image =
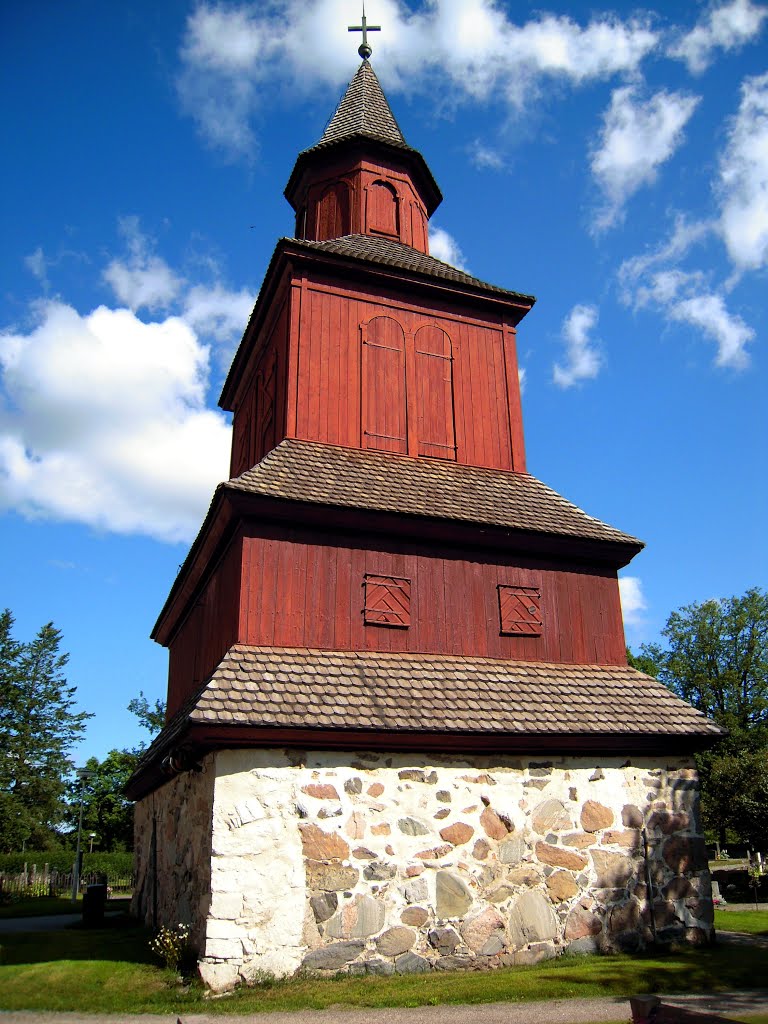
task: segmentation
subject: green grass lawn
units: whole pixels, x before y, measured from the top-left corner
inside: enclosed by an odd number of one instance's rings
[[[625,997],[642,992],[712,991],[753,987],[764,974],[766,950],[719,948],[686,951],[659,957],[564,957],[537,966],[476,973],[414,975],[390,978],[340,976],[334,979],[303,978],[267,983],[212,1002],[205,999],[201,987],[194,985],[185,991],[177,987],[169,973],[154,964],[148,945],[149,934],[127,919],[116,919],[108,928],[93,930],[76,929],[0,936],[0,1010],[48,1010],[117,1013],[235,1013],[365,1006],[379,1007],[496,1002],[603,996]]]
[[[746,911],[715,910],[715,926],[717,930],[741,932],[759,935],[768,935],[768,910]]]

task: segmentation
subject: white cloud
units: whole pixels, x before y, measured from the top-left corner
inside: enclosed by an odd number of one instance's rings
[[[527,380],[527,370],[519,366],[518,369],[518,381],[521,395],[525,392]]]
[[[598,349],[589,336],[591,330],[596,326],[598,319],[598,310],[594,305],[575,305],[563,323],[562,332],[566,350],[566,365],[555,364],[553,371],[553,379],[556,385],[564,389],[570,388],[584,380],[595,378],[599,372],[602,362]]]
[[[626,261],[620,270],[619,277],[623,287],[623,300],[637,308],[648,307],[659,309],[668,320],[688,324],[717,343],[715,363],[719,367],[743,370],[750,364],[746,346],[755,338],[755,332],[740,317],[727,309],[724,296],[708,284],[705,275],[700,271],[685,271],[661,264],[661,257],[674,249],[674,239],[672,244],[664,246],[656,253]]]
[[[445,102],[499,97],[520,111],[537,99],[547,79],[559,79],[576,84],[635,70],[660,41],[647,18],[624,21],[610,15],[598,16],[584,26],[565,16],[537,15],[520,26],[511,21],[494,0],[440,0],[415,13],[395,0],[368,0],[368,22],[381,24],[385,30],[371,37],[384,83],[388,89],[434,94],[439,85]],[[271,4],[200,4],[189,17],[180,52],[183,68],[177,84],[183,107],[196,121],[207,141],[234,156],[252,156],[257,142],[251,122],[267,94],[275,102],[276,85],[315,91],[318,85],[338,91],[350,78],[355,64],[353,41],[345,27],[360,14],[344,0],[277,0]],[[312,44],[312,60],[307,60],[307,46]]]
[[[138,217],[126,217],[119,220],[119,228],[127,243],[129,254],[125,260],[112,260],[103,273],[103,277],[113,290],[117,299],[134,312],[142,308],[152,311],[168,309],[182,287],[183,281],[171,269],[165,261],[151,253],[150,241],[139,229]]]
[[[483,143],[479,139],[475,139],[468,149],[471,162],[477,167],[481,169],[501,170],[504,166],[504,160],[497,151]]]
[[[717,190],[721,205],[720,230],[730,257],[738,270],[754,270],[768,263],[768,73],[759,76],[746,79],[742,85],[742,95],[738,112],[730,123],[727,141],[720,163]]]
[[[623,576],[618,579],[623,616],[625,625],[631,627],[637,627],[643,623],[643,612],[647,610],[647,603],[642,590],[642,582],[639,577]]]
[[[33,252],[24,258],[24,264],[46,291],[49,286],[47,271],[48,263],[43,250],[39,245]]]
[[[244,289],[233,291],[218,283],[211,286],[197,285],[189,289],[183,298],[183,307],[182,318],[195,330],[207,338],[212,338],[219,342],[226,343],[239,339],[243,332],[250,316],[255,299],[252,293]]]
[[[29,516],[75,521],[115,532],[145,534],[164,541],[182,541],[193,537],[216,482],[226,476],[231,431],[222,415],[205,408],[209,354],[188,325],[176,317],[145,324],[131,312],[100,307],[84,317],[63,302],[50,301],[36,306],[37,324],[28,334],[0,334],[0,370],[6,403],[0,410],[0,505]]]
[[[673,319],[687,323],[700,329],[717,343],[716,365],[739,370],[746,368],[749,364],[749,357],[746,351],[746,345],[754,339],[756,333],[739,316],[728,312],[721,294],[702,292],[669,304],[668,313]]]
[[[591,155],[591,169],[605,195],[605,204],[598,214],[596,225],[598,229],[608,228],[621,219],[625,203],[638,189],[655,181],[659,167],[670,158],[683,140],[683,129],[699,102],[699,98],[661,90],[646,100],[641,100],[637,85],[628,85],[615,90],[612,94],[610,106],[604,115],[603,129]]]
[[[429,228],[429,247],[430,255],[461,270],[467,270],[464,256],[456,240],[445,230],[430,223]]]
[[[753,40],[759,33],[768,14],[768,7],[755,5],[749,0],[731,0],[731,2],[711,8],[695,27],[669,50],[670,56],[683,59],[692,73],[701,73],[709,66],[717,49],[732,50]]]

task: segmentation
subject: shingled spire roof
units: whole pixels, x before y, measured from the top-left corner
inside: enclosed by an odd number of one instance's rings
[[[327,126],[318,146],[335,143],[344,139],[359,136],[377,139],[399,147],[407,145],[369,60],[364,60],[353,78]]]
[[[299,154],[284,193],[296,210],[295,192],[304,169],[319,160],[324,152],[346,144],[362,143],[371,146],[389,146],[399,150],[420,182],[427,211],[430,216],[442,200],[442,194],[425,160],[420,152],[407,144],[370,62],[364,59],[353,77],[319,141]]]

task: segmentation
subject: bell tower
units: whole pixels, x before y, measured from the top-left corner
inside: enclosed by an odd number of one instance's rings
[[[318,144],[299,154],[284,194],[296,212],[296,237],[319,242],[351,234],[369,235],[398,242],[428,254],[428,220],[443,198],[422,155],[406,143],[369,60],[364,58]]]

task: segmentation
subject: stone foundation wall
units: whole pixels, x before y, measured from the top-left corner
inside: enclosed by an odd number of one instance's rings
[[[135,805],[134,836],[136,882],[132,900],[131,913],[149,925],[174,927],[181,923],[191,925],[190,941],[195,949],[202,950],[210,904],[210,864],[215,771],[214,757],[210,756],[203,762],[203,773],[190,772],[175,777]]]
[[[419,758],[412,756],[275,751],[225,751],[216,755],[210,904],[200,974],[214,988],[221,989],[264,972],[285,975],[298,969],[382,973],[489,967],[531,962],[566,951],[639,950],[654,939],[708,942],[712,933],[711,892],[703,840],[698,827],[698,781],[689,761],[616,760],[485,758]],[[641,831],[647,829],[647,862]]]

